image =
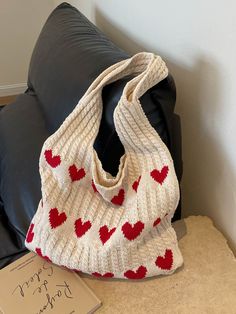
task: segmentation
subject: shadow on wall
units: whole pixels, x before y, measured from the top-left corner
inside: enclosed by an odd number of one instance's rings
[[[175,63],[155,48],[148,45],[145,46],[134,40],[115,26],[97,7],[95,10],[95,22],[98,27],[120,47],[132,54],[142,51],[152,51],[164,57],[170,71],[173,75],[175,79],[177,90],[177,103],[176,110],[181,117],[183,144],[183,165],[184,171],[182,183],[183,209],[183,213],[185,217],[189,215],[207,215],[211,217],[216,225],[226,236],[232,249],[236,252],[236,230],[234,235],[230,231],[235,230],[234,223],[236,220],[236,212],[234,208],[235,200],[236,173],[224,147],[224,139],[222,139],[221,126],[222,116],[225,116],[224,100],[221,91],[224,86],[224,80],[222,81],[220,74],[219,67],[213,60],[201,55],[194,65],[189,68],[183,66]],[[214,130],[218,130],[218,135]]]

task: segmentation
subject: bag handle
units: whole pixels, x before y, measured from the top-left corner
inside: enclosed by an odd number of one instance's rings
[[[127,83],[117,106],[114,112],[114,122],[116,130],[121,141],[124,146],[126,154],[128,150],[132,150],[136,152],[145,153],[146,148],[150,152],[155,152],[159,143],[161,146],[161,141],[157,133],[153,129],[145,115],[140,104],[139,99],[146,91],[167,76],[168,72],[167,67],[160,57],[150,53],[139,53],[132,58],[115,65],[113,71],[107,74],[111,77],[104,76],[107,84],[127,75],[133,74],[137,75]],[[127,156],[125,153],[120,160],[119,170],[115,177],[110,177],[102,167],[102,165],[94,149],[93,152],[93,179],[99,191],[105,199],[109,200],[110,192],[124,185],[123,181],[126,177],[127,167]],[[92,93],[103,86],[104,86],[103,78],[102,81],[95,81],[88,93]],[[150,149],[152,145],[155,149]]]
[[[104,86],[129,75],[135,75],[135,77],[126,84],[119,102],[114,113],[114,119],[116,130],[124,146],[126,146],[124,136],[121,134],[129,132],[119,123],[119,119],[116,115],[120,109],[124,108],[125,104],[133,105],[133,103],[140,106],[138,99],[150,88],[166,77],[168,74],[168,70],[164,62],[160,57],[153,54],[154,53],[141,52],[128,59],[119,62],[111,66],[104,71],[95,79],[70,115],[66,119],[58,130],[46,140],[45,145],[55,146],[55,138],[60,137],[60,140],[62,148],[61,153],[66,156],[67,154],[71,152],[76,156],[76,145],[93,146],[95,140],[99,130],[102,114],[102,89]],[[147,120],[145,124],[149,124]],[[138,117],[136,120],[138,124]]]
[[[168,70],[164,62],[159,55],[158,57],[152,53],[141,52],[128,59],[119,62],[111,66],[101,73],[90,86],[82,98],[93,97],[94,94],[100,90],[106,85],[125,77],[131,75],[135,75],[135,78],[127,83],[125,93],[127,93],[127,87],[131,88],[136,87],[135,97],[139,98],[150,88],[158,83],[163,75],[166,77],[168,73]],[[156,68],[158,71],[153,73],[152,68]],[[125,94],[123,92],[122,96]]]
[[[141,52],[128,59],[119,62],[111,66],[101,73],[90,86],[81,100],[81,103],[89,104],[95,99],[100,91],[100,97],[101,97],[101,93],[104,86],[127,76],[134,75],[136,76],[128,82],[125,87],[116,109],[123,106],[123,102],[129,102],[130,105],[134,102],[139,104],[138,99],[149,89],[165,78],[168,74],[168,70],[164,62],[161,57],[154,54],[153,53]],[[93,116],[97,121],[93,125],[95,133],[92,140],[94,141],[98,132],[103,108],[101,104],[97,105],[97,107],[95,102],[93,110]],[[119,136],[119,130],[116,130]],[[101,98],[100,102],[102,102]]]

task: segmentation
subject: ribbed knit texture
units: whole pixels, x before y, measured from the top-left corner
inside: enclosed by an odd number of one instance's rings
[[[167,148],[150,124],[141,107],[139,99],[147,90],[168,76],[168,69],[160,57],[150,53],[139,53],[131,58],[120,62],[108,68],[94,81],[76,107],[56,132],[45,141],[42,150],[39,164],[42,186],[42,199],[30,226],[25,243],[28,248],[56,264],[88,273],[98,277],[136,279],[162,274],[170,274],[184,262],[178,247],[176,235],[171,225],[171,220],[179,200],[179,188],[171,156]],[[119,170],[115,177],[104,171],[93,145],[99,130],[102,112],[102,87],[129,74],[137,75],[125,87],[123,93],[114,113],[114,121],[117,132],[126,152],[120,160]]]

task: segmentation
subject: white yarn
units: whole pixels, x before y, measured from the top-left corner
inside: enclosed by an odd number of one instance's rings
[[[176,235],[171,225],[171,220],[179,200],[179,187],[170,153],[155,130],[150,124],[141,107],[139,99],[147,90],[168,76],[168,70],[164,62],[160,57],[150,53],[139,53],[131,58],[120,62],[106,69],[91,85],[76,107],[56,132],[45,141],[42,150],[39,164],[42,186],[42,200],[29,228],[25,243],[28,248],[56,264],[79,270],[96,276],[138,279],[161,274],[170,274],[184,262],[179,250]],[[125,154],[121,159],[117,175],[113,177],[103,169],[93,145],[99,130],[102,112],[102,87],[129,74],[136,74],[135,78],[127,83],[114,113],[114,121],[117,133],[125,149]]]

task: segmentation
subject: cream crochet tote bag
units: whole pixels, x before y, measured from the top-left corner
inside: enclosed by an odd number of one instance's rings
[[[39,163],[42,187],[42,198],[28,231],[25,243],[28,248],[53,263],[100,277],[134,279],[140,279],[161,274],[171,274],[184,263],[179,249],[175,232],[171,225],[171,220],[179,200],[179,188],[171,156],[167,148],[149,122],[138,100],[147,90],[165,78],[169,72],[161,57],[143,52],[109,67],[94,81],[73,111],[56,132],[44,142]],[[102,88],[107,84],[131,74],[136,76],[126,84],[119,102],[114,112],[114,122],[117,133],[125,149],[125,153],[121,158],[118,172],[115,178],[104,170],[93,145],[99,130],[102,113]]]

